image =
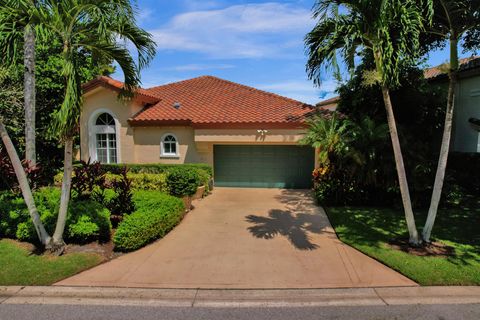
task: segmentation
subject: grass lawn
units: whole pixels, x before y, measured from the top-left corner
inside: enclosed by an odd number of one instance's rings
[[[480,285],[480,205],[476,205],[469,208],[448,209],[440,210],[433,231],[433,240],[441,242],[455,249],[456,255],[447,257],[424,257],[416,256],[391,248],[387,242],[395,238],[408,237],[402,209],[339,207],[327,208],[328,216],[338,235],[341,240],[398,271],[422,285]],[[417,215],[417,226],[422,226],[427,215],[423,212]]]
[[[74,253],[65,255],[60,257],[42,256],[33,254],[26,248],[20,244],[12,240],[2,239],[0,243],[0,285],[50,285],[60,280],[73,275],[81,271],[101,263],[103,259],[100,255],[87,253]]]

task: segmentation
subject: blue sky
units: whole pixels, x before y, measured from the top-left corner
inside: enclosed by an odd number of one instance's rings
[[[305,35],[313,27],[314,22],[311,18],[311,9],[315,0],[254,1],[248,0],[138,0],[140,26],[152,33],[157,44],[157,54],[152,64],[142,72],[142,87],[149,87],[203,75],[212,75],[269,91],[312,104],[333,96],[336,84],[330,75],[326,75],[320,88],[316,88],[306,77],[305,68],[306,57],[304,52],[303,39]],[[433,53],[429,60],[430,66],[445,62],[448,56],[444,51]],[[121,80],[121,74],[113,75]]]

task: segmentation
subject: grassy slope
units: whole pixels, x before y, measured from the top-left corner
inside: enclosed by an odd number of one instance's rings
[[[480,285],[480,206],[475,206],[471,208],[440,210],[433,232],[435,239],[455,248],[456,256],[446,258],[438,257],[418,257],[388,247],[388,241],[394,238],[406,237],[407,233],[402,211],[393,209],[375,208],[359,208],[339,207],[327,209],[330,220],[341,240],[409,277],[423,285]],[[426,215],[422,213],[417,222],[417,226],[422,226]]]
[[[98,255],[81,253],[69,254],[59,257],[39,256],[31,253],[16,242],[4,239],[0,241],[0,285],[49,285],[100,263],[103,259]]]

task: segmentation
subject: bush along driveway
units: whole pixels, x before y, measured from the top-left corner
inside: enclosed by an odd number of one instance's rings
[[[334,232],[323,210],[315,204],[310,191],[296,190],[216,188],[212,195],[194,204],[195,210],[191,211],[180,224],[160,241],[59,282],[58,285],[172,288],[321,288],[387,286],[409,286],[417,284],[400,274],[339,241]]]
[[[438,252],[415,254],[404,252],[395,245],[391,245],[391,240],[406,237],[407,233],[402,211],[400,210],[377,208],[335,207],[327,208],[328,215],[340,239],[344,242],[400,272],[422,285],[480,285],[480,212],[479,205],[440,210],[433,233],[434,240],[438,242]],[[418,218],[421,223],[425,218],[425,214]]]

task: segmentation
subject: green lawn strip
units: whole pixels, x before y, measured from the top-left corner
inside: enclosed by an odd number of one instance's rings
[[[403,212],[399,210],[379,208],[332,207],[327,209],[328,216],[340,239],[344,242],[398,271],[422,285],[480,285],[480,209],[465,208],[440,210],[437,221],[433,231],[435,241],[439,241],[454,248],[457,255],[448,257],[419,257],[392,248],[388,243],[392,239],[400,237],[408,237],[403,217]],[[422,225],[426,216],[422,211],[417,218],[417,225]]]
[[[102,257],[96,254],[84,253],[73,253],[58,257],[47,256],[43,256],[33,254],[14,241],[3,239],[0,243],[0,285],[50,285],[62,279],[66,278],[98,264],[103,261]]]

